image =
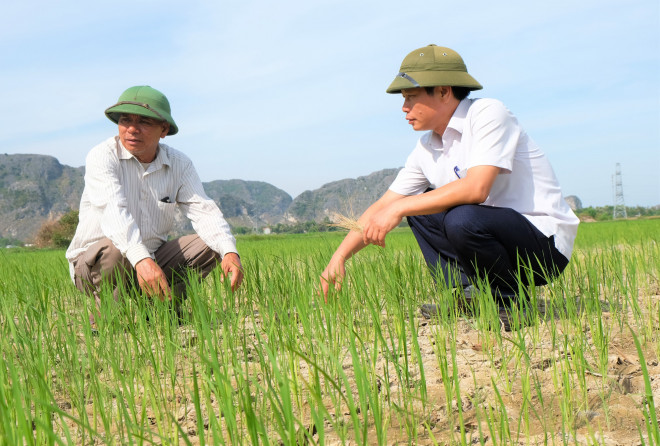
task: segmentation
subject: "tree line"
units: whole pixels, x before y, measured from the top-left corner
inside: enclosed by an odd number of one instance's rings
[[[78,221],[78,210],[70,210],[58,219],[45,222],[39,230],[34,240],[34,245],[39,248],[66,248],[72,240]],[[336,231],[341,229],[334,226],[327,216],[322,222],[311,221],[288,223],[279,223],[267,226],[273,234],[292,234]],[[574,212],[582,221],[607,221],[613,219],[614,206],[604,206],[600,207],[587,207]],[[635,206],[626,208],[628,218],[651,218],[660,216],[660,205],[650,207]],[[232,227],[233,234],[239,235],[263,233],[264,227],[259,228],[243,226]],[[11,246],[23,246],[23,242],[12,238],[0,238],[0,247]]]
[[[576,215],[582,220],[587,220],[604,221],[613,220],[614,206],[603,206],[601,207],[588,207],[575,211]],[[626,207],[626,213],[629,218],[639,218],[660,216],[660,204],[652,207],[641,207],[643,206]]]

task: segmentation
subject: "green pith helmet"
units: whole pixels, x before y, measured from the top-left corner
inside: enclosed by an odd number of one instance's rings
[[[121,113],[138,115],[148,117],[163,121],[167,121],[170,125],[168,135],[173,135],[178,132],[178,128],[171,115],[171,111],[169,102],[165,95],[150,86],[135,86],[129,88],[122,93],[117,103],[105,110],[105,115],[117,125]]]
[[[460,55],[451,49],[430,44],[431,45],[414,50],[405,57],[401,65],[399,72],[394,80],[387,89],[387,93],[399,93],[404,89],[419,87],[450,86],[456,86],[465,87],[471,90],[478,90],[484,88],[473,77],[468,74],[466,66]]]

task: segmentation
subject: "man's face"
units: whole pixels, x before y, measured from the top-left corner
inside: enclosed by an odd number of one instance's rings
[[[165,137],[169,131],[169,123],[143,116],[131,114],[121,114],[118,120],[119,136],[121,141],[125,148],[141,162],[151,162],[155,157],[157,150],[159,140]]]
[[[435,130],[433,131],[442,130],[438,133],[442,133],[448,122],[447,115],[447,108],[440,87],[436,87],[433,95],[429,95],[423,87],[402,90],[402,94],[404,101],[402,109],[409,124],[412,125],[414,130],[418,131]],[[452,117],[450,112],[449,117]]]

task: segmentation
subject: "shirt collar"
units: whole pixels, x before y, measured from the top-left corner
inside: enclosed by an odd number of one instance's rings
[[[123,145],[119,137],[120,136],[115,137],[118,150],[118,155],[119,159],[124,160],[128,159],[133,158],[133,156]]]
[[[467,98],[460,101],[451,118],[445,130],[445,134],[448,132],[454,131],[462,135],[465,119],[473,100]],[[444,148],[442,142],[444,135],[437,135],[434,131],[429,131],[421,137],[419,141],[424,148],[433,151],[444,152]]]
[[[465,119],[472,101],[466,98],[461,101],[454,112],[447,126],[447,129],[452,129],[456,131],[462,135]]]
[[[169,159],[169,155],[168,146],[164,144],[159,143],[159,148],[157,156],[155,160],[155,161],[159,161],[160,164],[170,166],[171,164]]]

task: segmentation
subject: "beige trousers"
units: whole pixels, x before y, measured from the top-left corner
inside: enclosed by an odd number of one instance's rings
[[[96,309],[100,308],[100,291],[102,286],[109,286],[113,291],[113,295],[116,301],[122,289],[138,288],[137,274],[131,264],[119,251],[107,237],[93,244],[73,262],[75,286],[82,292],[95,299]],[[160,266],[167,278],[174,297],[178,302],[186,298],[186,282],[188,275],[188,270],[193,270],[202,278],[207,276],[218,264],[221,259],[219,254],[210,249],[197,235],[188,235],[165,243],[154,253],[156,263]]]

